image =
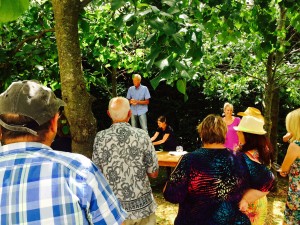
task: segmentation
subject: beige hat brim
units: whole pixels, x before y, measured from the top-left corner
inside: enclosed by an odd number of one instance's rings
[[[261,131],[256,130],[254,131],[255,130],[250,130],[246,128],[235,126],[233,128],[234,130],[248,133],[260,135],[263,135],[267,133],[265,130],[261,130]]]

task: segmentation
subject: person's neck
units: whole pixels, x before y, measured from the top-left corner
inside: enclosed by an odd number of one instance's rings
[[[209,149],[221,149],[225,148],[224,144],[218,143],[207,143],[203,144],[203,147]]]
[[[128,120],[117,120],[113,121],[113,124],[118,123],[128,123]]]
[[[224,119],[225,117],[225,120],[232,120],[233,116],[231,115],[225,115]]]
[[[16,138],[11,138],[3,140],[4,145],[16,143],[25,142],[36,142],[49,146],[51,146],[52,140],[51,142],[49,141],[41,141],[35,138],[27,137],[18,137]]]

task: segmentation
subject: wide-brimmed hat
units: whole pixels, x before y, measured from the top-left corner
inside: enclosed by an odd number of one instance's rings
[[[44,86],[37,81],[33,80],[27,80],[23,81],[14,82],[9,86],[7,90],[0,95],[0,115],[5,114],[18,114],[23,115],[29,117],[41,125],[49,121],[58,111],[60,107],[66,105],[63,101],[55,96],[54,92],[49,88]],[[26,132],[36,135],[36,132],[24,126],[19,125],[7,124],[4,121],[0,120],[0,124],[8,130]]]
[[[248,107],[244,112],[241,112],[237,113],[237,115],[242,116],[252,116],[263,121],[264,121],[264,117],[262,115],[260,110],[256,108],[252,107]]]
[[[257,118],[253,116],[243,116],[238,126],[233,126],[234,130],[238,131],[242,131],[243,132],[255,134],[262,135],[266,134],[266,132],[263,127],[264,126],[264,122],[260,119]]]

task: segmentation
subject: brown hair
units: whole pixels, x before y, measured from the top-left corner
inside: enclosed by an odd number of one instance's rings
[[[35,136],[29,133],[21,131],[12,131],[7,129],[3,127],[1,127],[2,137],[2,141],[4,144],[6,139],[12,139],[21,137],[30,136],[34,138],[35,140],[40,141],[44,141],[46,137],[46,133],[47,133],[51,124],[51,120],[41,125],[37,125],[39,124],[34,120],[29,117],[23,115],[17,114],[4,114],[0,116],[0,119],[7,124],[11,125],[15,125],[22,126],[29,128],[37,132],[39,136]]]
[[[220,116],[212,114],[209,114],[197,127],[197,129],[200,137],[203,143],[209,143],[207,144],[217,143],[221,143],[221,144],[225,143],[225,139],[227,131],[227,126],[226,124]]]
[[[160,118],[159,116],[157,120],[160,122],[165,123],[166,123],[166,117],[164,116],[160,116]]]
[[[245,143],[241,148],[239,151],[244,152],[246,152],[250,150],[255,149],[258,151],[259,155],[259,159],[261,163],[268,166],[274,159],[274,153],[273,148],[271,144],[269,139],[264,135],[261,135],[243,132],[245,139]]]

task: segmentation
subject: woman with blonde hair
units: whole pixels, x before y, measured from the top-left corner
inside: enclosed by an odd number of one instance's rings
[[[289,183],[287,199],[286,205],[284,213],[284,225],[291,225],[300,224],[300,108],[289,113],[286,118],[286,129],[290,134],[290,138],[289,142],[290,142],[287,152],[282,164],[280,171],[280,175],[284,177],[289,176]]]
[[[240,122],[240,118],[238,117],[233,116],[233,105],[227,102],[224,105],[223,109],[224,111],[224,115],[223,119],[225,122],[227,126],[227,130],[225,142],[225,147],[226,147],[230,149],[235,150],[239,143],[237,133],[233,128],[235,126],[237,126]]]

